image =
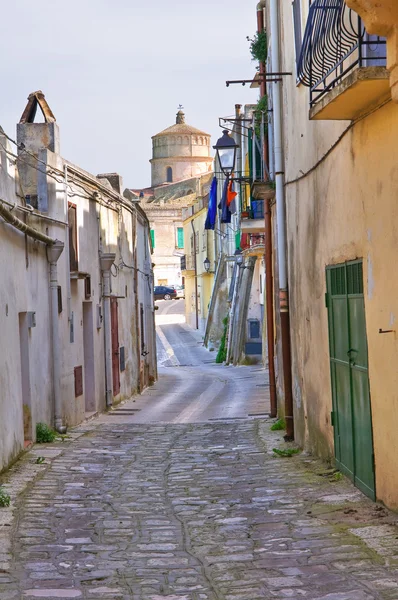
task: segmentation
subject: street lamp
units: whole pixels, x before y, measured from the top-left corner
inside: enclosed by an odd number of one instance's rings
[[[239,146],[238,146],[233,138],[229,135],[228,130],[223,130],[223,134],[221,138],[219,138],[215,146],[212,147],[216,150],[216,152],[219,162],[221,169],[226,176],[230,176],[234,169],[235,165],[236,155],[236,151]]]
[[[206,272],[209,272],[210,268],[210,261],[206,256],[206,259],[204,261],[204,267]]]

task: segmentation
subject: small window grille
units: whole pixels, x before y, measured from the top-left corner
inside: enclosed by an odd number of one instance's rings
[[[85,298],[87,299],[91,299],[91,277],[89,276],[87,276],[84,281],[85,281]]]
[[[355,262],[347,265],[347,288],[348,286],[347,294],[363,294],[363,283],[362,262]]]
[[[345,267],[344,264],[343,266],[334,268],[331,269],[331,295],[345,295],[346,293]]]
[[[62,301],[62,290],[61,286],[58,286],[58,312],[59,314],[62,313],[63,308]]]

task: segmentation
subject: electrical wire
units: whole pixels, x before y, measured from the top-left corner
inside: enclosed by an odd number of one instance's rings
[[[327,151],[309,170],[292,180],[290,180],[284,183],[285,186],[291,185],[300,181],[305,178],[318,168],[318,166],[324,162],[333,151],[340,143],[346,135],[355,125],[386,105],[393,100],[389,98],[365,114],[350,123],[344,131],[340,135],[337,139]]]

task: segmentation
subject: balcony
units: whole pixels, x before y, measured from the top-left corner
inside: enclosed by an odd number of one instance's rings
[[[243,234],[241,240],[241,246],[243,253],[247,256],[263,256],[265,251],[265,234],[253,233],[248,234]]]
[[[310,120],[354,120],[382,102],[390,96],[389,73],[386,68],[386,38],[368,34],[359,16],[353,10],[348,8],[343,0],[314,0],[311,4],[298,65],[298,80],[310,89]]]
[[[181,271],[187,271],[194,270],[194,257],[191,255],[184,255],[180,257],[180,267]]]
[[[246,211],[242,211],[241,216],[241,233],[254,233],[264,231],[265,224],[264,221],[264,199],[254,199],[252,198],[250,202],[250,207]]]

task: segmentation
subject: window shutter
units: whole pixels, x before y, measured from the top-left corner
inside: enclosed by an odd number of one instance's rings
[[[155,233],[153,229],[151,229],[150,232],[152,247],[154,250],[155,246]]]
[[[178,227],[180,228],[177,228],[177,247],[179,248],[183,248],[184,246],[184,231],[182,227]]]

